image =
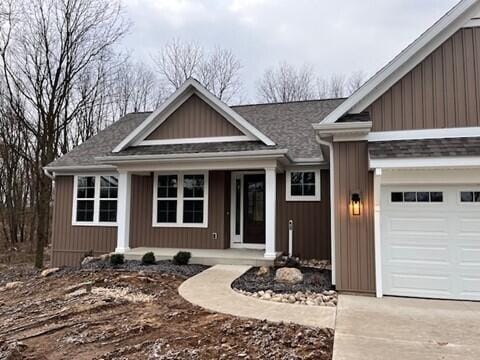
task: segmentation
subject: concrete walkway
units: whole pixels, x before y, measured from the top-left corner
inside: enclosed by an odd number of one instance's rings
[[[232,315],[244,318],[250,318],[275,322],[289,322],[307,326],[333,329],[335,325],[336,308],[278,303],[269,301],[265,301],[242,295],[231,289],[231,283],[249,269],[249,266],[237,265],[217,265],[183,282],[178,290],[180,295],[191,303],[211,311]]]
[[[399,360],[407,359],[411,360],[448,359],[480,359],[480,303],[468,302],[442,301],[400,298],[390,298],[378,299],[369,297],[340,295],[337,313],[333,360],[360,360],[364,359],[373,360],[379,359]]]

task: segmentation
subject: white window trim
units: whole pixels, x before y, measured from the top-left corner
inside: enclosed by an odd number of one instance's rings
[[[118,194],[116,199],[117,201],[117,222],[99,222],[100,210],[100,183],[101,177],[108,176],[115,176],[118,180],[118,174],[112,173],[97,175],[99,174],[82,174],[74,175],[73,197],[72,216],[72,226],[91,226],[114,227],[118,227]],[[93,221],[89,222],[83,221],[77,221],[76,217],[77,209],[77,200],[84,200],[77,198],[78,177],[95,177],[95,192],[93,200],[94,202],[94,216]],[[90,199],[84,199],[87,200],[92,200]]]
[[[299,167],[295,167],[293,168],[287,169],[286,174],[286,201],[293,202],[311,202],[315,201],[316,202],[321,201],[321,181],[320,179],[321,173],[319,168]],[[315,196],[291,196],[291,172],[315,172]]]
[[[209,175],[208,171],[190,171],[186,172],[154,172],[153,190],[152,225],[153,227],[176,228],[208,228],[208,207],[209,195],[208,191],[209,187]],[[184,175],[204,175],[204,181],[203,212],[203,223],[183,223],[183,207],[185,198],[184,197]],[[177,200],[177,219],[176,223],[161,223],[157,222],[157,199],[158,175],[176,175],[178,183],[177,192],[177,197],[169,200]],[[200,200],[203,198],[194,198]]]

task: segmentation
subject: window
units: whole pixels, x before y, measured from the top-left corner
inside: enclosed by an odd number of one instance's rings
[[[291,169],[286,172],[286,201],[320,201],[320,169],[310,169],[306,168],[304,169]]]
[[[391,202],[394,203],[443,203],[443,192],[437,192],[419,191],[417,192],[411,191],[407,192],[391,192]]]
[[[154,202],[154,211],[153,226],[174,227],[207,227],[208,177],[207,173],[177,173],[175,174],[156,174],[154,183],[156,195]]]
[[[75,176],[74,181],[73,222],[74,225],[116,225],[117,215],[118,179],[116,176],[110,175],[96,176],[98,175],[88,175],[84,176]]]
[[[480,191],[462,191],[460,194],[460,199],[462,203],[480,203]]]

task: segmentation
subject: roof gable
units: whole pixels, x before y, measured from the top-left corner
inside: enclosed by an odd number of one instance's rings
[[[150,133],[145,139],[147,141],[179,139],[223,137],[245,136],[245,134],[232,124],[195,94],[190,97],[161,124]]]
[[[169,144],[192,142],[196,143],[200,142],[235,141],[260,141],[266,145],[276,145],[272,140],[224,103],[213,95],[197,81],[193,79],[189,79],[156,110],[152,113],[113,150],[115,154],[131,146]],[[232,128],[237,129],[241,135],[225,136],[218,136],[208,137],[202,136],[190,138],[173,138],[162,140],[147,138],[158,129],[185,104],[194,96],[216,113],[214,121],[218,126],[218,121],[223,119],[228,122],[232,127],[228,127],[228,131],[232,132]],[[205,129],[199,133],[206,134]],[[159,133],[155,133],[154,137]]]
[[[325,118],[321,121],[320,125],[327,124],[332,124],[346,114],[357,114],[362,112],[416,66],[420,63],[433,52],[443,43],[460,29],[464,26],[471,26],[472,22],[476,22],[476,18],[480,12],[480,0],[462,0],[443,17],[389,63],[371,78],[358,90],[340,106]]]

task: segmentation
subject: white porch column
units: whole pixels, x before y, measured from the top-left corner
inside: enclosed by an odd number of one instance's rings
[[[124,253],[129,250],[130,221],[130,211],[131,189],[131,173],[124,171],[119,171],[118,192],[117,217],[117,221],[118,225],[117,230],[117,246],[115,252],[120,253]]]
[[[382,266],[381,243],[381,226],[380,222],[381,208],[381,185],[382,169],[376,168],[374,175],[374,235],[375,257],[376,290],[376,296],[379,298],[383,297],[382,278]]]
[[[275,246],[276,236],[276,170],[275,166],[270,168],[265,168],[265,233],[265,252],[264,257],[270,259],[276,259],[276,250]]]

